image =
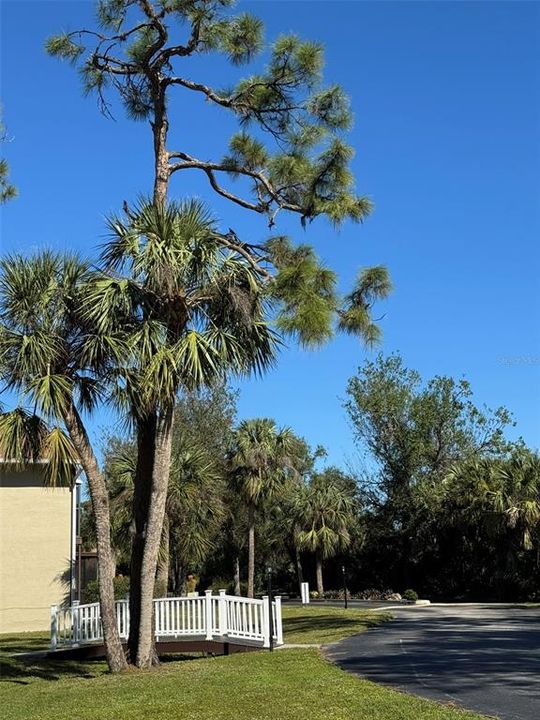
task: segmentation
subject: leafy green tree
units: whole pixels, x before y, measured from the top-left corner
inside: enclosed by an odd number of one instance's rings
[[[503,455],[509,447],[503,433],[510,421],[510,414],[503,407],[493,411],[480,409],[473,403],[471,388],[465,380],[456,381],[448,377],[436,377],[424,384],[418,372],[406,368],[400,356],[395,354],[365,364],[348,383],[346,406],[360,449],[370,457],[371,469],[363,489],[368,508],[367,564],[381,569],[382,577],[392,577],[401,589],[412,586],[423,576],[421,568],[433,564],[433,573],[438,573],[437,564],[432,554],[439,544],[440,528],[434,520],[443,503],[445,478],[455,464]]]
[[[317,591],[321,597],[324,593],[323,570],[324,561],[347,549],[351,543],[351,532],[356,524],[358,511],[357,490],[354,481],[337,468],[330,467],[320,473],[314,473],[307,484],[303,486],[296,496],[297,541],[300,547],[315,554],[316,562],[316,575]]]
[[[246,506],[248,517],[248,597],[254,597],[255,560],[255,535],[257,512],[261,510],[263,502],[276,498],[283,489],[287,476],[293,470],[291,459],[294,450],[296,438],[288,428],[278,428],[273,420],[266,418],[258,418],[241,422],[236,431],[230,459],[231,477],[233,483]]]
[[[43,252],[27,259],[19,255],[8,256],[0,262],[0,376],[5,388],[13,390],[34,409],[31,413],[20,409],[2,417],[0,434],[3,456],[26,460],[41,459],[42,453],[49,461],[50,477],[62,477],[75,460],[81,464],[87,477],[95,521],[100,579],[100,599],[104,639],[109,667],[113,672],[125,668],[126,663],[118,633],[115,613],[113,581],[115,566],[110,539],[110,515],[107,489],[84,423],[84,413],[93,411],[104,391],[104,380],[112,365],[120,362],[127,349],[117,334],[103,334],[100,328],[82,319],[88,291],[93,275],[87,264],[74,256]],[[40,414],[47,424],[36,416]]]

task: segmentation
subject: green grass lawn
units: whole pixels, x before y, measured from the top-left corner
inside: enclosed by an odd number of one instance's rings
[[[292,644],[325,644],[337,641],[350,635],[362,632],[392,618],[389,613],[372,612],[363,610],[310,605],[305,607],[284,604],[283,609],[283,624],[284,642]]]
[[[295,720],[299,717],[319,720],[480,720],[480,716],[403,694],[371,682],[357,679],[324,660],[316,648],[240,654],[225,657],[166,662],[159,669],[114,675],[107,674],[103,663],[80,663],[78,672],[69,664],[62,669],[54,665],[47,677],[43,663],[35,676],[30,666],[25,673],[3,676],[0,685],[0,704],[5,720],[171,720],[197,720],[201,717],[210,717],[216,720]]]

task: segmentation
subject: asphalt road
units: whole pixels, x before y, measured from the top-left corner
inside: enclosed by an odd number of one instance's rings
[[[540,608],[524,609],[484,605],[415,607],[393,610],[394,620],[361,635],[356,635],[327,647],[327,655],[344,669],[373,680],[394,686],[405,691],[443,702],[449,702],[506,720],[540,720]]]

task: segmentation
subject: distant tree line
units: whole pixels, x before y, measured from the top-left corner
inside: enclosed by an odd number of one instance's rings
[[[196,574],[202,586],[225,587],[231,592],[251,595],[264,592],[267,566],[271,566],[275,585],[283,592],[299,594],[299,584],[306,579],[319,594],[341,590],[345,564],[349,589],[353,592],[414,589],[422,595],[436,599],[523,599],[537,597],[540,577],[540,458],[521,441],[509,442],[504,435],[512,420],[506,409],[479,409],[473,402],[469,383],[439,376],[424,384],[417,372],[407,369],[398,354],[366,363],[349,382],[346,406],[362,455],[364,469],[353,472],[326,466],[323,447],[311,448],[301,437],[265,418],[236,422],[235,394],[225,386],[186,395],[177,405],[171,478],[155,593],[183,593],[187,574]],[[120,572],[129,572],[132,478],[135,454],[135,442],[109,438],[106,451],[105,472],[111,495],[114,546]]]

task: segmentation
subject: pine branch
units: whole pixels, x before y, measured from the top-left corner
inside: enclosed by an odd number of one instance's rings
[[[179,158],[183,161],[169,166],[170,173],[187,169],[201,169],[206,173],[214,190],[221,195],[245,208],[261,213],[267,213],[270,209],[272,202],[276,203],[280,209],[284,209],[294,212],[304,214],[306,210],[299,205],[287,202],[275,189],[266,176],[261,172],[239,165],[232,168],[229,164],[208,162],[200,160],[182,152],[169,153],[169,159]],[[218,183],[215,175],[216,171],[228,173],[232,172],[252,178],[264,188],[271,200],[261,200],[257,205],[229,192]]]

